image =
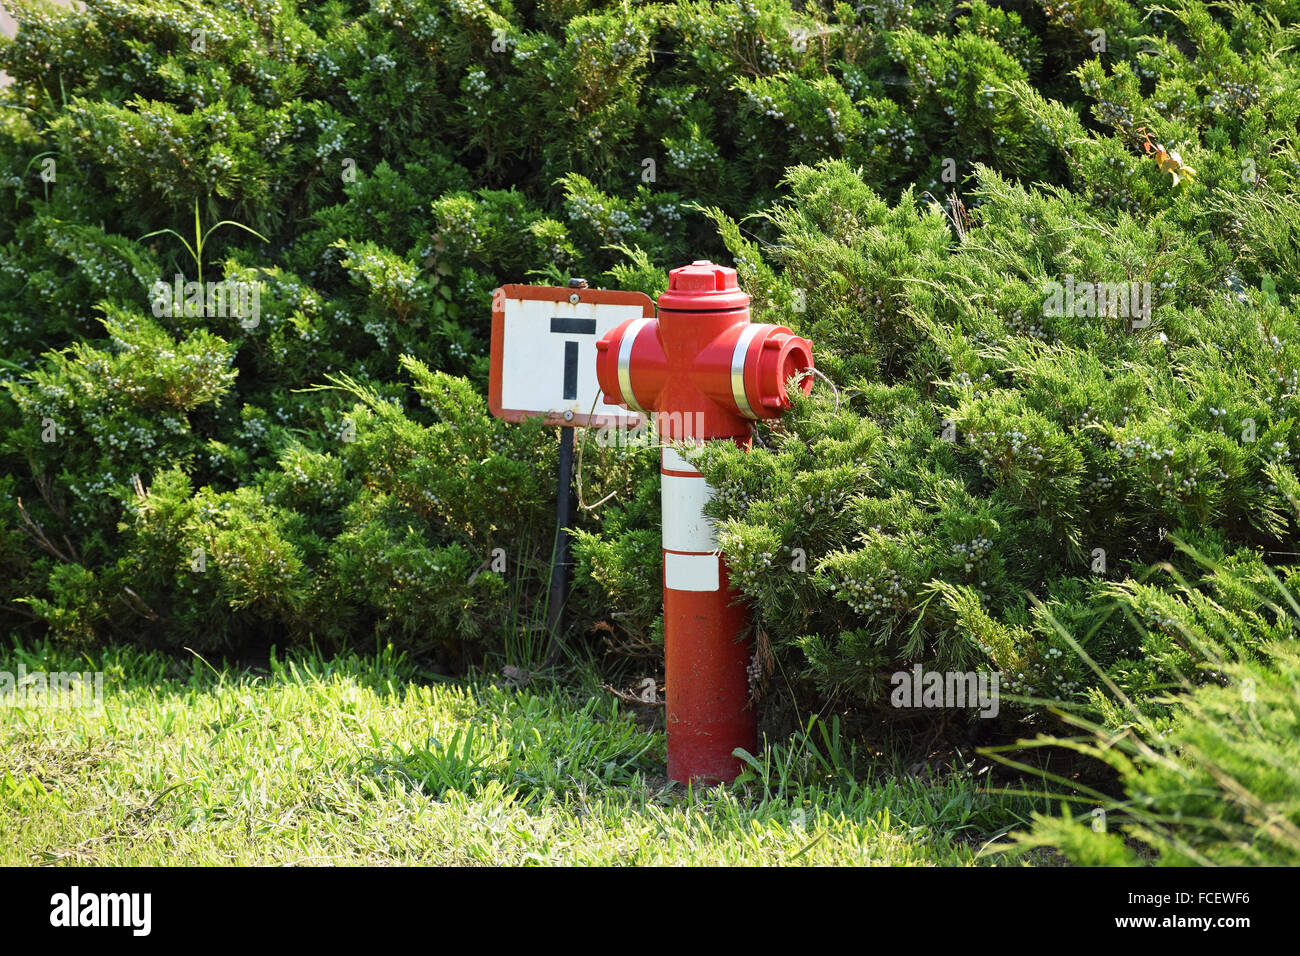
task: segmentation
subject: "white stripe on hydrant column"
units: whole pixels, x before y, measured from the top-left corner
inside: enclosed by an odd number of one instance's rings
[[[720,590],[720,559],[711,521],[703,514],[703,506],[712,498],[712,490],[698,470],[671,447],[664,447],[661,458],[662,544],[664,551],[665,588],[693,592]]]
[[[720,560],[717,554],[684,554],[668,551],[664,551],[665,588],[672,590],[702,592],[711,592],[720,590]]]
[[[686,477],[661,472],[662,492],[662,545],[665,550],[693,553],[708,553],[716,550],[717,544],[711,523],[703,512],[703,506],[711,497],[711,490],[702,476]]]

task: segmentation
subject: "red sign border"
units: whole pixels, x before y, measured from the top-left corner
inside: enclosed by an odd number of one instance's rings
[[[499,301],[503,307],[505,299],[563,302],[570,302],[575,294],[578,302],[591,304],[642,305],[644,318],[655,318],[655,304],[650,297],[641,292],[621,290],[579,289],[521,284],[506,284],[494,290],[491,323],[489,386],[489,407],[492,415],[507,421],[517,422],[543,417],[548,425],[567,427],[603,426],[613,424],[609,415],[575,413],[573,419],[567,421],[561,413],[502,408],[502,386],[504,351],[504,310],[496,307]],[[645,417],[628,410],[627,419],[629,427]]]

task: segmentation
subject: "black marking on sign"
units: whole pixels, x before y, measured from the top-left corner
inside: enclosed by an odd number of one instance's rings
[[[563,400],[577,400],[577,384],[579,345],[577,342],[570,341],[565,343],[564,381],[563,388]]]
[[[596,331],[596,319],[587,319],[551,317],[550,328],[551,333],[570,334],[579,334],[594,335]]]

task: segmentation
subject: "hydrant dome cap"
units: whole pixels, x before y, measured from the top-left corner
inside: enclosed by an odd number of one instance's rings
[[[715,264],[707,260],[697,260],[691,264],[670,271],[668,288],[659,298],[659,308],[679,311],[720,311],[747,308],[751,298],[739,288],[735,269]]]

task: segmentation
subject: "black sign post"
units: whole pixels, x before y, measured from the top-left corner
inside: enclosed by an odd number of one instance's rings
[[[654,302],[642,292],[590,289],[585,279],[571,278],[565,287],[506,284],[493,292],[488,404],[493,416],[508,421],[543,420],[560,428],[557,474],[556,523],[545,614],[548,643],[545,665],[557,663],[562,653],[568,589],[571,575],[570,528],[574,520],[573,489],[576,445],[573,429],[638,417],[624,409],[597,408],[602,394],[595,380],[591,350],[601,334],[632,318],[651,319],[655,314]]]
[[[575,441],[573,427],[561,427],[557,471],[556,526],[551,565],[547,611],[547,625],[550,644],[546,660],[549,666],[557,662],[563,646],[562,639],[571,568],[571,557],[569,528],[572,522],[572,481]],[[564,400],[577,399],[577,385],[579,342],[566,340],[563,389]],[[555,318],[551,322],[552,333],[596,335],[596,320]],[[586,279],[571,278],[568,284],[572,290],[587,288]]]
[[[562,649],[561,637],[564,624],[564,614],[568,591],[571,565],[569,528],[572,522],[572,478],[575,442],[573,427],[561,427],[557,475],[556,528],[551,567],[547,613],[547,626],[550,637],[550,646],[547,657],[548,665],[556,662]]]

